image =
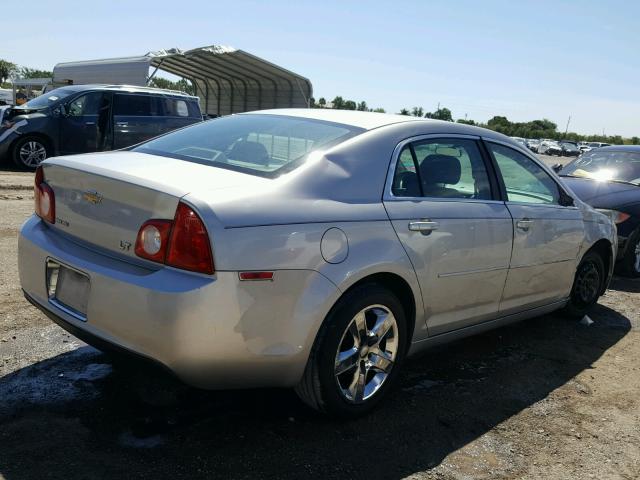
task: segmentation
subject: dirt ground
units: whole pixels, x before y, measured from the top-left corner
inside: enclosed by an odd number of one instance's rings
[[[0,172],[0,479],[213,478],[379,478],[494,479],[498,478],[555,479],[640,479],[640,282],[617,278],[590,316],[595,322],[589,326],[552,314],[440,347],[406,363],[396,390],[371,416],[346,423],[332,422],[306,409],[289,390],[206,392],[189,389],[146,367],[115,362],[61,330],[24,300],[19,285],[16,260],[18,228],[33,210],[32,174]]]

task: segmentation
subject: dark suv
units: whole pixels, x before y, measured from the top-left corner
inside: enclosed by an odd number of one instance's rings
[[[57,88],[18,107],[13,107],[5,111],[0,128],[0,159],[8,155],[20,168],[35,169],[39,163],[49,156],[111,150],[127,147],[161,134],[202,120],[198,98],[178,92],[144,87],[96,85],[78,85]]]

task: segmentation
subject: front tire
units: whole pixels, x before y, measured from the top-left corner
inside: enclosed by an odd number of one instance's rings
[[[25,136],[24,138],[20,138],[14,145],[12,149],[12,158],[15,165],[22,169],[31,170],[35,170],[39,165],[43,161],[50,156],[51,150],[49,143],[39,137],[29,136]]]
[[[571,293],[569,302],[565,308],[566,313],[573,317],[580,317],[586,314],[592,306],[596,304],[600,296],[606,276],[604,262],[601,255],[596,252],[588,252],[583,258],[577,268]]]
[[[372,283],[357,287],[345,294],[334,307],[327,317],[317,336],[301,382],[296,388],[296,393],[309,406],[323,413],[339,417],[355,417],[369,412],[381,401],[394,382],[406,354],[407,334],[405,311],[401,303],[394,294],[379,284]]]

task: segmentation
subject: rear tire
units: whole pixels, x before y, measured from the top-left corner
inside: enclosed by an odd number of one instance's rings
[[[395,295],[379,284],[372,283],[357,287],[345,294],[336,304],[325,320],[315,340],[303,377],[295,390],[302,401],[319,412],[338,417],[356,417],[371,411],[383,398],[396,380],[398,372],[406,354],[407,332],[405,313],[401,303]]]
[[[622,275],[633,278],[637,278],[640,277],[640,229],[638,229],[630,236],[628,242],[625,254],[619,264],[619,270]]]
[[[48,142],[40,137],[28,135],[15,142],[12,148],[11,157],[15,165],[19,168],[32,171],[36,169],[40,163],[50,156],[51,152],[51,148]]]
[[[569,302],[565,308],[565,312],[570,316],[575,317],[582,317],[596,304],[601,294],[603,285],[606,277],[604,262],[600,254],[593,251],[587,253],[582,259],[577,269],[571,293]]]

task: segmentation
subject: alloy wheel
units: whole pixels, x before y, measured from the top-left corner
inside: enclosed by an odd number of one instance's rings
[[[576,288],[577,300],[581,303],[586,305],[594,301],[598,296],[601,283],[600,273],[595,263],[590,261],[582,265],[579,270],[576,279]]]
[[[387,379],[394,366],[399,349],[398,326],[396,319],[390,309],[382,305],[372,305],[363,309],[353,317],[342,336],[335,359],[334,374],[340,391],[345,400],[351,403],[361,403],[372,397],[381,387]]]
[[[47,152],[45,146],[41,142],[34,140],[29,140],[20,147],[18,154],[22,164],[28,167],[34,168],[47,158]]]

